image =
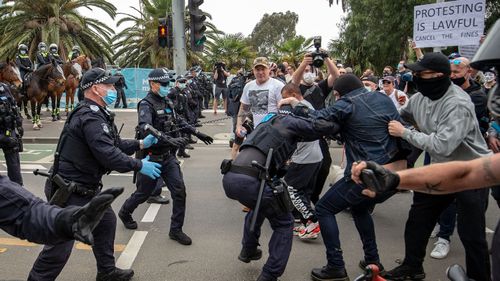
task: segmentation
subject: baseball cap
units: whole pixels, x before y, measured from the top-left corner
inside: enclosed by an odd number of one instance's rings
[[[382,78],[382,81],[390,81],[392,84],[395,80],[396,79],[392,76],[386,76]]]
[[[267,58],[265,57],[258,57],[254,60],[253,64],[253,68],[254,68],[260,65],[261,66],[265,66],[263,67],[269,68],[269,62]]]
[[[368,81],[372,82],[376,84],[378,84],[378,77],[371,75],[369,76],[364,77],[360,80],[363,81]]]
[[[107,71],[101,68],[92,68],[92,69],[88,71],[84,74],[82,79],[81,86],[82,90],[85,90],[96,84],[114,84],[121,78],[111,75],[111,71]]]
[[[412,64],[404,64],[405,67],[415,72],[420,72],[426,70],[430,70],[442,73],[446,75],[450,75],[451,71],[450,63],[448,58],[444,55],[440,53],[434,52],[425,53],[422,59]]]
[[[171,76],[167,69],[163,68],[158,68],[151,71],[148,76],[148,81],[150,81],[157,82],[162,84],[170,82]]]

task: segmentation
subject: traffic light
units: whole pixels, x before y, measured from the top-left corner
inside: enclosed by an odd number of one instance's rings
[[[194,51],[203,51],[204,45],[205,40],[206,42],[206,37],[204,34],[206,27],[205,23],[206,17],[205,13],[198,7],[203,4],[204,0],[189,0],[188,4],[190,15],[191,45],[191,49]]]
[[[165,48],[165,47],[170,48],[172,47],[172,23],[170,15],[166,18],[159,18],[158,31],[158,42],[160,47]]]

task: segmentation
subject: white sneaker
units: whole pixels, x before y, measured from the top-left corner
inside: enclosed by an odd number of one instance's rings
[[[305,228],[304,224],[300,223],[300,225],[294,227],[293,230],[293,236],[298,236],[306,227]]]
[[[436,238],[440,230],[440,228],[439,224],[436,224],[430,236],[430,238]]]
[[[310,221],[307,224],[307,225],[298,235],[300,239],[316,239],[319,237],[320,231],[320,227],[318,222],[314,222]]]
[[[450,242],[445,239],[441,238],[438,238],[438,242],[434,243],[435,246],[430,255],[433,258],[438,259],[442,259],[446,258],[450,250]]]

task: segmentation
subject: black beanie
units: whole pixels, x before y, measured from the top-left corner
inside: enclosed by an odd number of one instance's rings
[[[333,86],[333,90],[336,91],[342,96],[349,93],[350,92],[359,88],[363,88],[364,86],[362,82],[358,77],[353,74],[345,74],[341,76],[335,81],[335,82]]]

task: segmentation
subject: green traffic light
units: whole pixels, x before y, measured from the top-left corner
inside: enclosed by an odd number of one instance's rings
[[[205,37],[207,36],[202,36],[201,38],[195,41],[195,45],[198,46],[199,46],[203,45],[207,38]]]

